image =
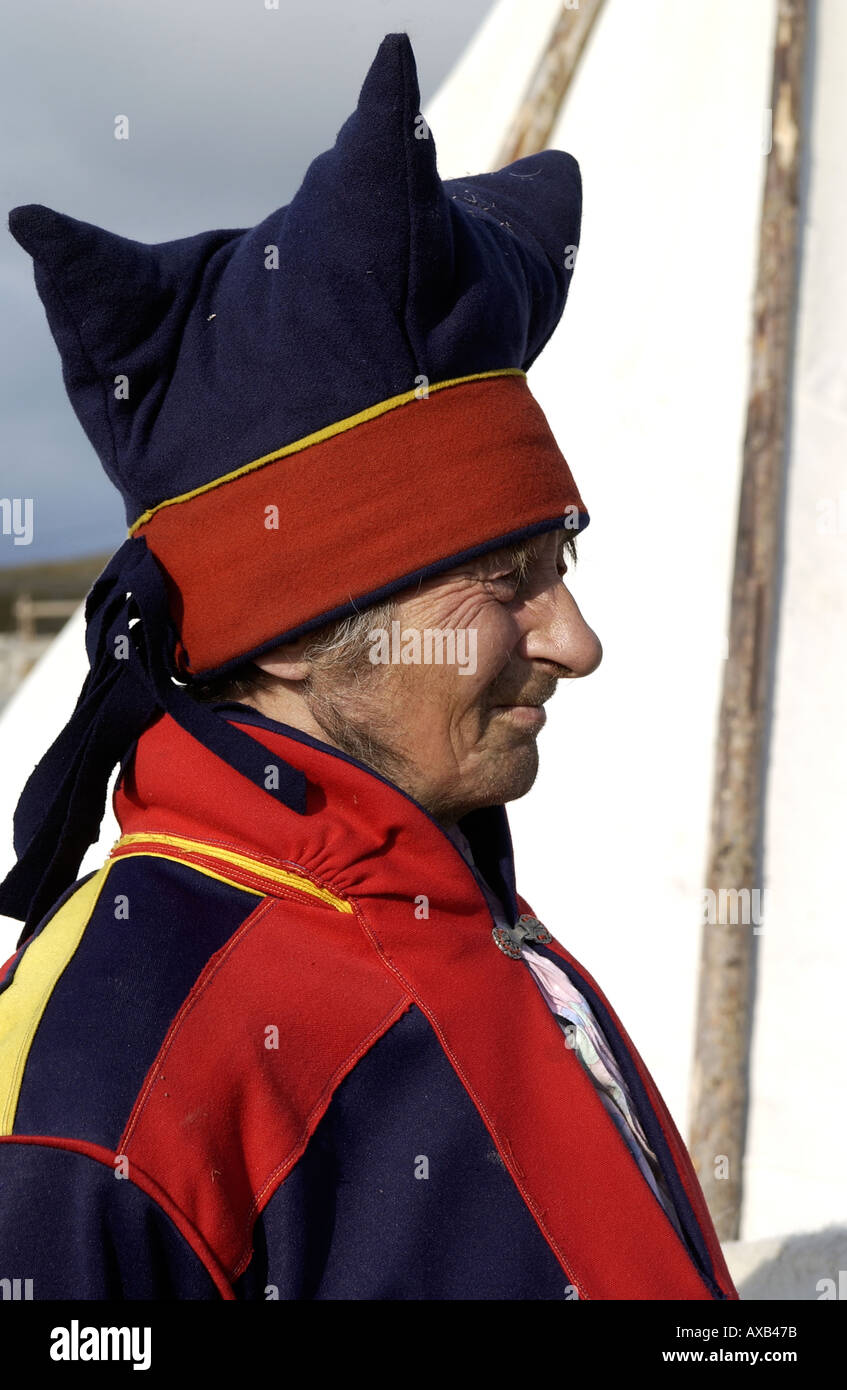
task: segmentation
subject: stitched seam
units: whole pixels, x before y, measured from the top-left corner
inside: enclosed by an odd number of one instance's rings
[[[386,1032],[389,1026],[407,1010],[412,998],[405,997],[395,1004],[359,1045],[338,1065],[314,1104],[300,1133],[286,1156],[264,1180],[260,1189],[254,1196],[245,1221],[247,1247],[231,1270],[231,1279],[237,1278],[249,1262],[253,1252],[251,1239],[253,1223],[261,1208],[262,1199],[278,1178],[282,1182],[287,1174],[285,1170],[295,1162],[304,1140],[308,1141],[312,1131],[314,1121],[320,1118],[336,1087],[378,1038]]]
[[[321,902],[330,907],[324,900],[295,885],[277,882],[246,870],[242,871],[235,868],[230,872],[221,872],[224,861],[197,854],[187,854],[169,853],[163,850],[139,849],[135,851],[121,851],[112,856],[112,862],[132,857],[152,857],[161,858],[193,868],[202,873],[207,870],[217,879],[260,896],[310,905]]]
[[[256,856],[248,854],[242,842],[210,836],[200,839],[194,836],[176,834],[173,830],[155,828],[148,831],[128,832],[120,837],[115,843],[113,849],[133,838],[141,838],[154,840],[158,837],[165,836],[191,842],[199,846],[216,846],[269,865],[281,867],[298,867],[293,861],[278,859],[269,855]],[[304,872],[304,876],[309,876]]]
[[[161,850],[146,850],[140,849],[135,851],[122,851],[112,856],[113,862],[133,857],[151,857],[160,858],[179,863],[195,868],[199,871],[214,866],[219,871],[221,867],[221,860],[211,860],[206,864],[195,862],[187,857]],[[269,895],[265,892],[252,886],[248,881],[249,876],[235,869],[231,873],[225,874],[218,872],[216,877],[235,886],[240,886],[263,897]],[[199,860],[201,856],[194,857]]]
[[[232,860],[210,854],[203,856],[202,842],[197,842],[197,850],[185,848],[179,845],[157,848],[132,850],[128,845],[121,845],[113,849],[110,857],[114,859],[146,854],[155,857],[167,858],[179,862],[190,862],[189,857],[205,858],[215,865],[223,866],[234,874],[237,869],[276,885],[297,888],[297,884],[288,884],[246,866],[234,864]],[[346,902],[342,895],[317,882],[308,873],[292,870],[289,876],[300,879],[321,892],[310,893],[308,888],[300,889],[305,895],[325,901],[329,898]],[[139,846],[161,844],[155,836],[142,836],[138,842]],[[260,860],[253,860],[263,868],[275,867]],[[245,855],[243,851],[239,856],[252,861],[252,856]],[[287,869],[280,867],[280,873],[289,873]]]
[[[133,1162],[130,1166],[147,1181],[148,1187],[130,1175],[128,1181],[154,1203],[197,1257],[219,1291],[224,1284],[231,1294],[231,1283],[226,1270],[210,1245],[191,1219],[158,1182],[140,1165]],[[114,1158],[126,1156],[121,1149],[113,1151],[93,1144],[101,1153],[91,1153],[73,1140],[62,1136],[28,1135],[0,1136],[0,1142],[28,1144],[42,1148],[54,1148],[79,1155],[101,1165],[114,1173]],[[161,1198],[169,1202],[189,1229],[191,1239],[176,1222]]]
[[[499,1131],[466,1075],[459,1061],[448,1044],[436,1020],[415,989],[391,961],[357,903],[353,903],[363,929],[385,964],[410,994],[429,1021],[443,1049],[475,1104],[496,1144],[502,1153]],[[534,1214],[537,1224],[559,1259],[564,1271],[574,1283],[581,1299],[588,1302],[582,1284],[582,1276],[571,1261],[567,1259],[544,1219],[544,1213],[526,1189],[522,1180],[524,1175],[513,1155],[508,1138],[501,1141],[509,1151],[509,1167],[515,1182],[526,1204]]]
[[[165,836],[175,839],[188,840],[199,847],[197,851],[185,851],[191,853],[201,853],[204,846],[219,846],[265,867],[276,867],[290,872],[335,898],[346,903],[350,901],[346,894],[328,883],[318,875],[294,861],[277,859],[270,856],[259,857],[246,853],[243,847],[234,841],[223,841],[216,839],[199,840],[188,836],[176,836],[170,831],[132,832],[142,835],[145,842],[155,842],[158,837]],[[114,851],[122,850],[122,846],[127,843],[128,837],[123,835],[112,848],[111,857],[123,857]]]
[[[404,180],[406,200],[407,234],[407,245],[406,268],[402,313],[403,330],[408,343],[413,364],[416,373],[424,373],[428,376],[428,363],[423,362],[413,335],[409,309],[413,260],[414,223],[412,209],[409,143],[412,137],[406,126],[405,115],[408,103],[409,80],[404,59],[404,55],[401,51],[398,55],[403,92],[402,101],[403,123],[402,135],[404,162]]]
[[[217,974],[243,939],[274,906],[274,900],[265,897],[221,950],[209,961],[176,1015],[150,1070],[120,1140],[120,1152],[126,1151],[154,1089],[159,1072],[185,1020],[198,1003]]]
[[[654,1084],[646,1082],[636,1061],[637,1051],[629,1035],[620,1021],[612,1018],[612,1022],[620,1034],[631,1056],[635,1073],[644,1090],[648,1104],[653,1110],[668,1149],[676,1176],[692,1210],[696,1225],[700,1228],[709,1258],[714,1259],[704,1227],[704,1220],[711,1223],[711,1216],[698,1210],[698,1206],[691,1198],[683,1178],[682,1157],[678,1144],[664,1132],[661,1110],[672,1123],[672,1119]],[[712,1293],[717,1289],[723,1293],[720,1285],[703,1266],[699,1255],[690,1244],[687,1235],[680,1236],[659,1198],[653,1193],[661,1211],[677,1241],[681,1246],[703,1284]],[[599,986],[570,956],[554,936],[550,947],[556,946],[563,952],[562,960],[584,974],[589,985],[599,994]],[[637,1161],[620,1133],[618,1136],[638,1169]],[[663,1165],[659,1159],[660,1170],[665,1178]],[[676,1206],[673,1195],[669,1192],[672,1204]]]

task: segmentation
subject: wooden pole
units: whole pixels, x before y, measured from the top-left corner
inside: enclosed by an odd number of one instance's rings
[[[566,93],[589,34],[605,0],[582,0],[578,5],[564,4],[522,102],[502,144],[495,167],[500,168],[519,158],[534,154],[546,148]]]
[[[725,665],[716,750],[705,901],[712,919],[703,922],[689,1148],[719,1236],[723,1241],[739,1236],[748,1102],[753,970],[757,934],[766,932],[755,890],[761,890],[768,712],[775,652],[780,546],[783,526],[786,417],[789,403],[796,294],[798,217],[797,196],[807,17],[805,0],[778,0],[772,93],[772,145],[767,159],[754,309],[752,361],[731,600],[728,658]]]

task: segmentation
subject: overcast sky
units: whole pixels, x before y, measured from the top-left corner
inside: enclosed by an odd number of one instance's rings
[[[278,10],[266,9],[263,0],[19,0],[4,7],[0,86],[3,116],[0,355],[0,496],[34,499],[34,540],[25,547],[0,534],[0,566],[118,548],[127,533],[122,502],[106,476],[65,395],[59,359],[33,280],[31,259],[8,233],[8,210],[35,201],[133,238],[155,243],[212,228],[251,226],[291,199],[312,157],[333,144],[338,128],[354,108],[365,73],[385,32],[406,30],[415,50],[424,107],[491,7],[492,0],[310,0],[280,0]],[[114,139],[114,117],[130,117],[130,140]]]

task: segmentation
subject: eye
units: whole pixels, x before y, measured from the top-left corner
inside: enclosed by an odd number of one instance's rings
[[[520,573],[516,568],[501,574],[489,575],[486,579],[487,583],[503,585],[516,590],[520,582]]]

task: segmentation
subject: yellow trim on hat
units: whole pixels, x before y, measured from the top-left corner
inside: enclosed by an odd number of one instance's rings
[[[187,492],[161,502],[142,513],[129,528],[128,535],[132,536],[137,529],[151,519],[160,509],[186,501],[265,465],[330,438],[418,398],[418,387],[371,406],[356,414],[336,422]],[[427,393],[469,382],[497,376],[514,375],[525,377],[527,373],[518,367],[491,370],[431,384],[427,387]]]

